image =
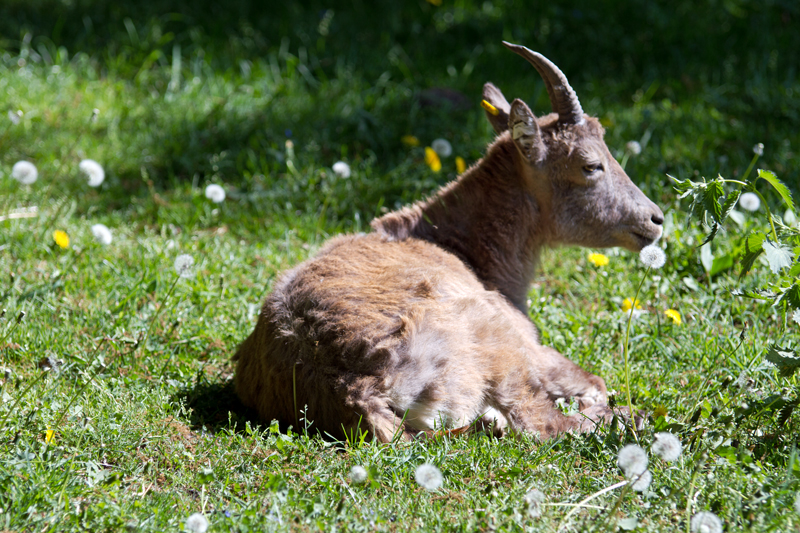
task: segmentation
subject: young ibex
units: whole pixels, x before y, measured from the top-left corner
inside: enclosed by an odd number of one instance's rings
[[[608,151],[599,120],[586,115],[563,73],[546,58],[521,46],[503,43],[532,64],[543,78],[555,113],[537,119],[521,99],[509,104],[496,86],[486,83],[483,94],[488,119],[498,135],[484,158],[429,199],[372,221],[373,233],[336,237],[312,258],[282,276],[266,300],[254,331],[238,349],[235,387],[243,403],[256,409],[261,418],[296,425],[303,419],[338,439],[365,430],[382,442],[440,428],[457,428],[474,423],[497,434],[530,430],[545,438],[567,430],[585,431],[611,419],[604,380],[585,371],[554,350],[540,345],[536,328],[527,316],[526,295],[543,245],[571,244],[594,247],[620,246],[636,251],[660,238],[663,213],[633,183]],[[557,398],[576,398],[581,412],[568,417],[553,405]]]

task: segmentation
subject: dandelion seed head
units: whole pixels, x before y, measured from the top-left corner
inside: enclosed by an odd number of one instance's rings
[[[609,259],[606,255],[598,253],[590,253],[588,257],[589,262],[593,264],[594,266],[598,267],[605,266],[609,264]]]
[[[629,444],[620,449],[617,462],[619,467],[629,479],[645,472],[648,465],[648,459],[645,450],[636,444]]]
[[[719,518],[712,512],[701,511],[695,514],[690,521],[690,529],[692,533],[722,533],[722,524]]]
[[[210,200],[215,203],[220,203],[224,201],[226,197],[225,189],[219,185],[215,184],[209,184],[205,189],[205,196]]]
[[[12,124],[17,125],[21,122],[22,113],[21,109],[15,112],[10,110],[8,112],[8,117]]]
[[[194,533],[205,533],[208,529],[209,525],[207,520],[203,514],[199,513],[194,513],[187,518],[185,523],[184,530]]]
[[[800,309],[796,309],[792,314],[792,318],[795,323],[800,324]]]
[[[545,495],[539,489],[532,489],[524,495],[523,500],[526,506],[526,511],[529,517],[534,518],[541,517],[543,504],[545,500]]]
[[[741,194],[739,198],[739,204],[741,208],[748,211],[753,212],[757,211],[760,207],[761,202],[759,196],[752,192],[746,192]]]
[[[431,146],[436,153],[442,158],[448,158],[452,153],[452,147],[450,142],[445,139],[441,138],[437,138],[432,142]]]
[[[429,463],[425,463],[417,467],[415,474],[415,479],[418,484],[425,489],[430,491],[434,491],[441,487],[443,480],[442,472],[435,466]]]
[[[674,309],[668,309],[664,311],[665,315],[672,320],[673,324],[678,325],[682,324],[682,318],[680,314],[681,313]]]
[[[654,434],[655,439],[651,447],[651,451],[665,461],[672,462],[678,459],[681,455],[682,447],[680,440],[670,433],[664,432]]]
[[[332,169],[337,176],[346,179],[351,176],[351,168],[346,162],[342,161],[337,161],[332,167]]]
[[[105,246],[111,244],[112,240],[112,236],[111,232],[109,228],[103,224],[94,224],[91,228],[92,233],[96,241],[101,244]]]
[[[753,153],[758,156],[763,156],[764,147],[764,143],[757,143],[757,144],[753,146]]]
[[[637,141],[633,140],[626,143],[626,148],[628,152],[632,155],[636,156],[642,153],[642,149],[641,144]]]
[[[19,161],[13,165],[11,176],[22,184],[29,185],[35,182],[38,178],[38,171],[35,165],[27,161]]]
[[[101,165],[96,161],[89,159],[84,159],[79,164],[79,169],[88,177],[88,185],[91,187],[97,187],[101,185],[105,178],[105,173]]]
[[[187,278],[192,277],[193,273],[194,260],[192,256],[188,254],[182,254],[177,256],[174,263],[174,268],[180,277]]]
[[[640,259],[645,266],[654,269],[658,269],[665,265],[666,256],[663,250],[657,246],[652,244],[644,247],[640,252]]]
[[[351,482],[355,484],[360,484],[364,482],[368,479],[368,472],[363,466],[357,465],[351,468],[349,475]]]
[[[652,481],[652,475],[649,469],[644,471],[644,472],[636,477],[635,481],[632,482],[631,487],[634,491],[638,492],[642,492],[646,491],[649,487]]]

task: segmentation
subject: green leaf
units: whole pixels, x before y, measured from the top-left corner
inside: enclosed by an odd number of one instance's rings
[[[702,202],[705,209],[711,215],[715,222],[720,223],[722,222],[722,209],[721,200],[724,193],[723,184],[720,178],[707,183],[703,196]]]
[[[710,274],[714,258],[712,252],[710,243],[704,243],[700,249],[700,259],[705,271]]]
[[[734,263],[734,259],[732,254],[726,254],[722,256],[714,259],[712,265],[708,274],[712,277],[722,272],[731,268]]]
[[[749,235],[744,241],[744,245],[745,251],[741,261],[742,269],[740,275],[740,279],[750,271],[755,261],[763,251],[762,245],[765,239],[764,234],[754,233]]]
[[[781,196],[788,207],[794,211],[795,210],[793,200],[789,190],[777,177],[773,172],[766,170],[758,169],[758,177],[763,179],[772,185]]]
[[[773,344],[770,348],[766,356],[766,360],[777,367],[781,376],[787,377],[792,375],[800,366],[800,356],[797,355],[795,351],[789,348],[784,348]]]
[[[726,197],[723,203],[722,208],[722,220],[724,221],[729,215],[733,209],[737,202],[742,192],[741,187],[730,192]]]
[[[782,269],[791,266],[792,262],[792,253],[788,248],[780,244],[767,239],[765,239],[762,245],[764,251],[771,270],[774,274],[778,274]]]

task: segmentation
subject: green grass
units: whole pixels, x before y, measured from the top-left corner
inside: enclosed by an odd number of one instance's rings
[[[788,531],[800,526],[793,504],[800,485],[796,443],[800,421],[791,408],[798,398],[798,378],[781,377],[762,355],[773,340],[798,340],[798,326],[768,306],[729,295],[730,287],[757,287],[770,272],[762,262],[740,282],[736,269],[708,279],[698,257],[704,230],[689,221],[666,176],[737,176],[747,168],[755,142],[767,145],[758,166],[771,169],[797,193],[800,36],[795,30],[800,11],[793,2],[675,3],[668,13],[650,1],[594,2],[573,10],[505,2],[415,2],[378,6],[362,2],[257,7],[243,2],[154,2],[11,0],[0,8],[0,216],[37,205],[38,217],[0,221],[0,383],[0,531],[177,531],[194,511],[206,513],[213,531],[314,530],[555,530],[577,502],[624,479],[616,464],[617,450],[634,438],[620,427],[538,443],[532,436],[501,440],[479,436],[393,444],[327,442],[308,427],[285,433],[256,419],[239,404],[230,385],[232,352],[251,330],[259,305],[278,273],[312,255],[329,236],[345,231],[365,231],[375,215],[424,196],[456,175],[452,157],[436,175],[423,164],[423,147],[407,148],[399,138],[412,133],[425,145],[442,136],[471,163],[493,137],[477,103],[482,83],[491,79],[510,97],[525,97],[539,114],[549,110],[541,82],[530,67],[498,45],[505,38],[541,51],[566,71],[587,111],[602,118],[611,150],[621,159],[626,141],[641,140],[644,153],[627,161],[627,172],[667,213],[666,267],[649,275],[640,298],[645,312],[634,321],[631,334],[633,404],[650,417],[639,439],[648,448],[656,431],[671,431],[683,441],[684,455],[673,465],[651,457],[653,483],[645,494],[626,492],[612,517],[596,508],[583,508],[563,524],[567,531],[615,531],[619,520],[636,517],[639,531],[686,531],[688,511],[713,510],[731,531]],[[611,249],[608,267],[592,267],[584,249],[548,250],[530,294],[531,313],[544,341],[605,380],[623,404],[623,299],[632,296],[644,272],[634,255]],[[432,87],[456,88],[475,104],[466,109],[421,105],[421,96]],[[414,468],[429,461],[445,475],[442,489],[428,493],[414,483]],[[83,157],[102,162],[108,177],[98,190],[87,187],[76,166]],[[36,163],[40,180],[26,188],[10,178],[12,164],[22,158]],[[546,494],[543,516],[528,518],[523,496],[534,487]],[[755,219],[715,240],[714,254],[729,251]],[[196,261],[195,276],[178,280],[172,262],[185,252]],[[89,227],[97,222],[111,227],[115,239],[107,248],[95,243]],[[229,198],[217,206],[203,196],[206,183],[224,184]],[[369,468],[370,482],[354,486],[347,477],[354,464]],[[342,158],[354,169],[350,179],[337,178],[329,167]],[[614,508],[621,489],[588,502]],[[56,229],[68,232],[71,246],[61,250],[51,236]],[[663,310],[680,310],[684,323],[674,326]],[[780,199],[764,189],[775,213]],[[6,114],[23,111],[17,125]]]

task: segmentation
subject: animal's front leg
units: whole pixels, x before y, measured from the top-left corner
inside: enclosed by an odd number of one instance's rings
[[[607,405],[607,389],[603,379],[588,372],[562,355],[557,350],[542,346],[538,351],[534,364],[542,378],[543,386],[549,397],[553,401],[559,398],[573,398],[579,402],[579,406],[582,411],[593,405]]]

